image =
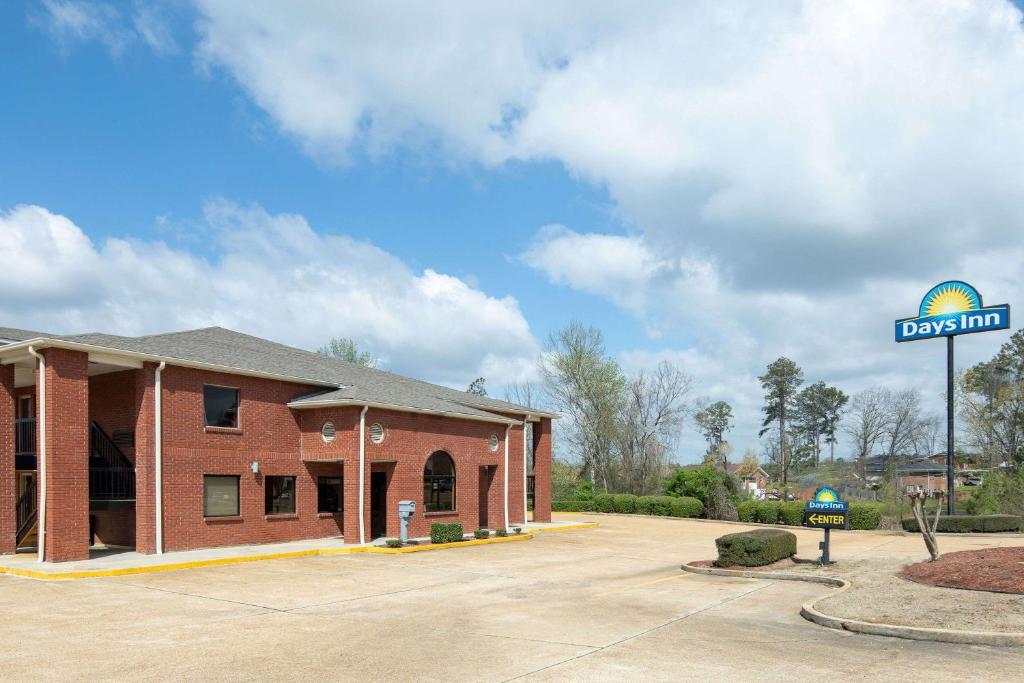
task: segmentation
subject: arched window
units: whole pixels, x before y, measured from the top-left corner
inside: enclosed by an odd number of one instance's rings
[[[436,451],[428,458],[424,470],[424,504],[425,512],[450,511],[455,510],[455,470],[454,463],[450,455],[443,451]]]

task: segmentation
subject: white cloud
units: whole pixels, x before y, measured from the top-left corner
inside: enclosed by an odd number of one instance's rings
[[[316,348],[333,336],[351,336],[382,357],[389,369],[460,386],[483,374],[494,385],[533,377],[538,346],[514,298],[494,298],[456,278],[434,271],[412,272],[403,262],[371,244],[340,235],[318,235],[300,215],[270,214],[258,207],[243,208],[222,200],[207,205],[203,229],[216,248],[216,256],[207,261],[161,243],[114,238],[97,245],[69,219],[37,206],[20,206],[0,216],[0,285],[7,294],[0,308],[3,324],[62,333],[93,331],[140,334],[217,324],[307,348]]]
[[[42,11],[32,14],[33,22],[43,27],[64,51],[68,51],[77,44],[95,41],[105,46],[114,59],[121,57],[129,46],[141,41],[150,47],[155,53],[165,55],[178,52],[179,48],[174,36],[163,5],[138,0],[134,3],[130,17],[125,17],[115,5],[106,2],[78,0],[42,0]]]

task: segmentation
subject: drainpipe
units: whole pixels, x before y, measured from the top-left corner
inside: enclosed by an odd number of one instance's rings
[[[508,470],[509,466],[509,436],[510,424],[507,424],[505,429],[503,477],[504,493],[503,499],[504,505],[504,526],[507,532],[509,528],[509,474]]]
[[[38,456],[39,488],[38,534],[38,561],[42,563],[45,559],[46,522],[46,368],[45,357],[39,353],[30,345],[27,350],[39,363],[39,373],[38,389],[39,397],[39,443],[37,449]]]
[[[364,545],[365,541],[364,515],[365,479],[365,416],[370,406],[364,405],[360,413],[359,434],[359,486],[358,503],[359,543]]]
[[[154,398],[155,414],[154,427],[155,449],[155,511],[156,517],[155,534],[156,554],[163,555],[162,500],[162,405],[161,374],[167,364],[163,360],[155,370],[155,394]]]
[[[524,527],[528,522],[528,495],[527,491],[528,483],[528,455],[527,432],[527,427],[529,415],[527,415],[523,422],[523,512],[523,521]]]

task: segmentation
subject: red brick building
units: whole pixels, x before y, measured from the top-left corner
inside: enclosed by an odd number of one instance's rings
[[[0,473],[0,554],[34,545],[45,562],[86,559],[93,544],[133,547],[144,554],[216,546],[343,536],[350,544],[398,534],[397,501],[414,500],[417,507],[410,528],[411,536],[427,536],[431,522],[460,521],[466,530],[507,527],[527,521],[528,498],[533,498],[533,521],[550,521],[551,414],[353,364],[217,327],[135,338],[98,334],[61,336],[0,327]]]

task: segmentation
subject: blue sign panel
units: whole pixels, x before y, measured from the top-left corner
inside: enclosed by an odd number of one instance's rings
[[[983,307],[981,296],[973,286],[961,281],[948,281],[935,286],[926,294],[921,303],[918,316],[899,320],[895,324],[895,341],[901,342],[979,332],[1006,329],[1010,327],[1010,313],[1008,304]]]

